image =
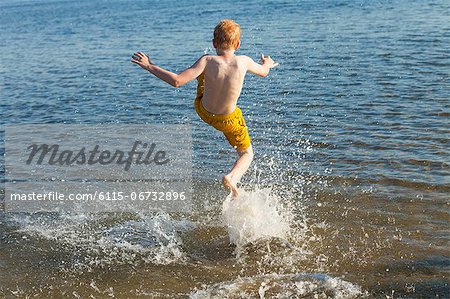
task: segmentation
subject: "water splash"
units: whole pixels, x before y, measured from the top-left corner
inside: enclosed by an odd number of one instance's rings
[[[217,283],[200,290],[195,290],[188,297],[192,299],[237,298],[320,298],[366,298],[366,294],[362,292],[359,286],[353,284],[340,279],[321,274],[289,274],[285,275],[275,274],[268,274],[249,277],[240,277],[232,281]]]
[[[233,199],[229,195],[223,203],[222,210],[223,221],[227,228],[229,234],[230,242],[240,247],[262,238],[285,238],[290,230],[288,217],[286,212],[283,208],[278,197],[272,193],[270,189],[257,189],[249,191],[242,191],[238,199]]]
[[[71,251],[75,250],[79,253],[80,257],[74,267],[80,269],[89,269],[93,266],[102,267],[113,265],[149,263],[165,265],[176,262],[182,262],[186,259],[186,255],[182,248],[182,243],[179,234],[192,228],[194,224],[186,220],[175,220],[165,213],[151,214],[100,214],[57,214],[37,213],[35,214],[17,214],[11,219],[19,228],[17,232],[33,238],[55,242],[61,250]]]

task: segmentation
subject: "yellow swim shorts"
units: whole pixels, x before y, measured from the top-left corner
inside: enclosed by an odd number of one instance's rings
[[[236,109],[232,113],[223,115],[224,114],[212,114],[203,107],[202,101],[204,89],[204,74],[201,74],[197,79],[198,83],[197,88],[197,94],[194,103],[195,109],[200,118],[206,123],[210,125],[224,134],[230,144],[239,151],[247,149],[250,145],[250,138],[247,127],[240,108],[236,106]]]

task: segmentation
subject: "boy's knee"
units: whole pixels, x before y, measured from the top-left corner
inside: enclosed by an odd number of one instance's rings
[[[251,159],[253,159],[254,153],[252,148],[251,146],[248,150],[248,155],[249,155]]]
[[[251,146],[246,149],[238,152],[240,156],[245,155],[246,155],[251,159],[253,159],[254,153],[251,145],[249,145]]]
[[[254,154],[252,150],[251,152],[250,150],[249,155],[250,160],[253,160],[254,156]]]

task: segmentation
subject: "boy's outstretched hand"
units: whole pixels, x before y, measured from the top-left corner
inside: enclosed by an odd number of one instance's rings
[[[137,52],[133,54],[131,62],[137,64],[144,69],[146,69],[151,65],[153,64],[149,58],[148,56],[141,52]]]
[[[269,55],[267,56],[263,56],[265,55],[261,54],[261,61],[263,65],[267,65],[269,68],[273,68],[279,65],[279,63],[275,63]]]

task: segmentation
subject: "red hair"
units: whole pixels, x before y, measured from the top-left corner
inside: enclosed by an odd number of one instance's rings
[[[235,23],[234,20],[226,19],[221,21],[215,28],[214,31],[214,42],[216,47],[226,50],[232,48],[237,49],[240,39],[241,32],[239,24]]]

